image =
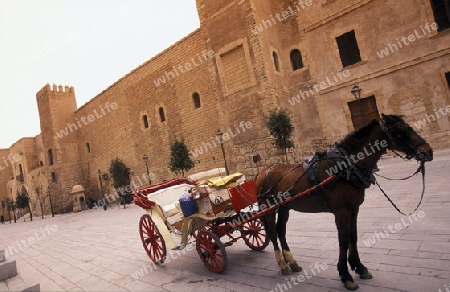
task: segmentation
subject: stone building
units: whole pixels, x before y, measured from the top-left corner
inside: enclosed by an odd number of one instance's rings
[[[6,196],[14,196],[23,184],[29,187],[33,209],[39,214],[39,202],[36,198],[36,189],[41,189],[41,194],[56,194],[51,196],[60,210],[70,207],[69,197],[72,186],[79,184],[86,188],[86,199],[100,200],[99,183],[112,190],[107,173],[111,159],[118,157],[129,167],[134,187],[145,185],[146,165],[141,157],[148,155],[148,169],[153,174],[152,183],[173,177],[168,168],[170,142],[182,138],[191,151],[196,166],[191,173],[223,166],[222,152],[215,134],[219,128],[224,134],[224,145],[228,166],[232,172],[241,171],[252,177],[259,166],[282,160],[273,148],[263,118],[271,109],[282,108],[290,112],[295,128],[294,137],[295,147],[289,155],[290,162],[302,161],[302,157],[337,141],[357,126],[383,113],[405,115],[406,120],[437,149],[449,148],[450,144],[450,84],[450,16],[448,0],[407,0],[403,1],[373,0],[286,0],[274,1],[252,0],[197,0],[200,28],[138,67],[77,109],[74,88],[45,85],[36,95],[40,115],[41,133],[33,138],[22,138],[8,149],[0,150],[1,157],[18,154],[22,158],[6,171],[0,172],[0,183],[6,187]],[[362,100],[356,101],[350,91],[356,83],[362,90]],[[251,159],[257,153],[263,160],[257,166]]]

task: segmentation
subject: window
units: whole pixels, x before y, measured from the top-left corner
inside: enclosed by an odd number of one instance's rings
[[[448,89],[450,89],[450,71],[445,73],[445,77],[447,82]]]
[[[275,52],[273,52],[272,56],[273,54],[273,58],[274,64],[276,71],[280,72],[278,71],[280,71],[279,65],[279,61],[278,54]]]
[[[147,115],[143,115],[142,117],[143,121],[143,124],[145,129],[149,128],[148,116]]]
[[[40,161],[39,164],[41,167],[45,165],[44,164],[43,161]]]
[[[352,65],[361,61],[360,51],[356,40],[355,31],[353,30],[346,33],[336,38],[337,43],[341,60],[343,67],[346,67]]]
[[[53,156],[52,149],[49,149],[48,151],[48,155],[49,165],[53,165]]]
[[[290,54],[290,59],[293,71],[300,69],[304,67],[301,52],[297,49],[293,49]]]
[[[166,120],[164,110],[161,106],[159,109],[159,113],[161,122],[165,122]]]
[[[443,31],[449,28],[450,28],[450,0],[431,0],[431,4],[435,21],[438,25],[438,31]]]
[[[86,149],[89,154],[91,152],[90,143],[86,143]]]
[[[24,177],[22,164],[19,164],[19,180],[20,182],[24,182]]]
[[[56,173],[55,172],[51,172],[51,178],[53,183],[56,183],[57,182]]]
[[[192,96],[193,102],[194,103],[194,107],[197,109],[198,107],[199,109],[201,105],[200,98],[199,94],[196,92],[194,92]]]

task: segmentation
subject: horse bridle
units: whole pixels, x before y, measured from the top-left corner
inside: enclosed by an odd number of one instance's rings
[[[420,161],[420,165],[416,171],[411,175],[407,177],[398,179],[392,179],[376,174],[376,175],[384,178],[390,180],[406,180],[414,176],[421,171],[422,177],[422,190],[420,200],[415,209],[411,212],[407,214],[401,211],[387,194],[382,188],[376,180],[374,181],[380,190],[383,194],[397,211],[402,215],[409,216],[415,213],[418,209],[422,203],[425,191],[425,162],[426,160],[424,156],[417,148],[423,144],[427,143],[425,139],[422,138],[412,144],[402,140],[401,142],[394,138],[393,131],[398,128],[401,122],[396,122],[393,126],[389,126],[383,119],[380,119],[380,124],[382,129],[392,144],[393,141],[398,144],[402,144],[409,149],[409,153],[405,152],[406,156],[404,157],[398,153],[394,149],[388,148],[392,151],[397,155],[405,159],[409,160],[414,157],[419,161]]]
[[[394,134],[396,130],[400,126],[401,122],[398,122],[391,126],[382,119],[380,119],[380,125],[383,131],[386,135],[388,139],[388,145],[391,145],[394,143],[398,145],[401,145],[403,149],[407,149],[405,152],[406,156],[403,156],[395,151],[392,146],[387,147],[392,151],[398,156],[403,158],[409,160],[414,157],[421,162],[426,160],[424,156],[418,149],[418,147],[428,142],[425,139],[421,138],[413,143],[412,144],[402,139],[397,139]]]

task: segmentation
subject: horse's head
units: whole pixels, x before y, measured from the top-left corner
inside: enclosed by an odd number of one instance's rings
[[[430,145],[405,122],[401,116],[395,115],[386,115],[382,114],[380,124],[383,130],[386,134],[388,138],[388,148],[392,150],[397,150],[405,153],[408,159],[414,158],[420,161],[433,161],[433,151]]]

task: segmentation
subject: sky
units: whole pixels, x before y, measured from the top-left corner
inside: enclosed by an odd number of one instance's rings
[[[0,0],[0,149],[8,148],[14,143],[24,137],[34,137],[41,132],[36,99],[36,93],[47,84],[74,86],[78,108],[128,73],[199,27],[199,21],[195,0],[93,0],[89,1],[71,0]]]

